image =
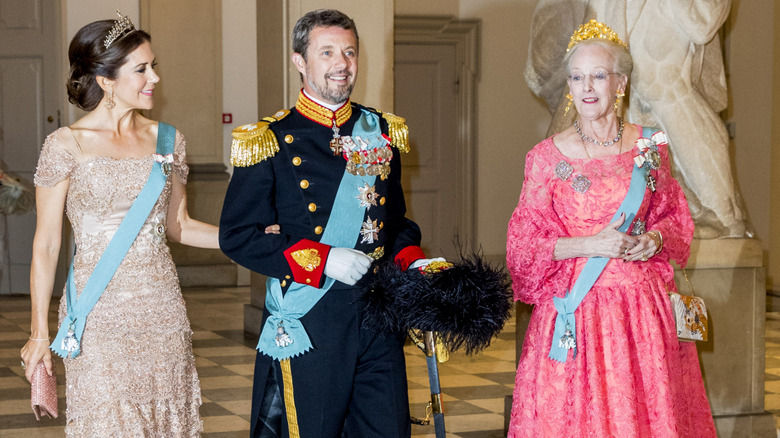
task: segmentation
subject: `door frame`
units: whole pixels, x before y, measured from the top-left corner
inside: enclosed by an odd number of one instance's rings
[[[458,161],[456,172],[456,189],[460,196],[458,228],[461,250],[476,250],[476,168],[476,130],[477,126],[476,103],[476,83],[479,74],[478,51],[480,20],[458,20],[450,16],[409,16],[401,15],[394,18],[394,43],[413,45],[419,44],[434,45],[454,45],[456,56],[456,82],[458,131],[455,151]]]

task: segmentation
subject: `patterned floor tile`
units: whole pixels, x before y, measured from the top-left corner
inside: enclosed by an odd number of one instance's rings
[[[193,342],[196,364],[201,380],[204,404],[201,409],[205,430],[203,438],[234,438],[246,436],[249,426],[252,375],[254,368],[256,339],[245,335],[242,328],[243,307],[249,300],[249,288],[188,288],[183,292],[193,327]],[[505,400],[512,392],[516,368],[515,359],[515,323],[512,319],[486,351],[470,356],[454,352],[448,361],[438,364],[448,438],[496,438],[505,436],[503,429]],[[0,437],[46,438],[63,436],[64,412],[64,399],[60,398],[61,418],[36,422],[29,408],[29,390],[19,363],[19,351],[27,336],[25,328],[29,326],[29,298],[2,296],[0,307]],[[775,415],[776,423],[780,425],[780,312],[767,313],[766,330],[766,346],[765,407]],[[413,343],[409,342],[405,346],[411,414],[417,417],[424,417],[430,397],[425,356]],[[412,425],[413,438],[435,438],[434,423],[425,426]],[[50,314],[52,325],[56,325],[56,298]],[[58,391],[64,393],[64,379],[60,376]]]

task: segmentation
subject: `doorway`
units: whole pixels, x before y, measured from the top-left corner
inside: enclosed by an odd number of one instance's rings
[[[407,208],[407,216],[420,226],[423,238],[421,246],[430,257],[442,256],[454,260],[461,249],[466,252],[475,249],[475,155],[477,55],[478,20],[456,20],[444,17],[420,17],[396,16],[395,21],[395,89],[394,102],[395,112],[406,119],[410,130],[410,153],[402,155],[403,167],[402,179]]]
[[[33,191],[33,177],[42,143],[47,135],[60,126],[59,105],[65,82],[60,79],[57,56],[60,2],[48,0],[17,0],[13,1],[0,1],[0,57],[0,166],[5,173],[17,179],[29,189]],[[36,221],[34,210],[23,214],[0,216],[0,294],[28,294],[32,244]]]

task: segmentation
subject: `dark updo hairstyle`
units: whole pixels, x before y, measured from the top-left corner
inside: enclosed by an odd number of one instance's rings
[[[119,68],[125,63],[128,55],[145,42],[151,42],[151,36],[143,30],[133,30],[112,42],[107,49],[104,45],[104,41],[110,30],[116,22],[115,20],[101,20],[89,24],[81,28],[73,38],[70,44],[68,53],[70,65],[67,87],[69,102],[86,111],[91,111],[96,108],[104,96],[104,92],[96,81],[96,76],[103,76],[110,79],[116,79]]]

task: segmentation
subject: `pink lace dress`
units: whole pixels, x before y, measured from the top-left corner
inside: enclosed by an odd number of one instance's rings
[[[712,437],[716,434],[699,366],[695,344],[678,342],[667,290],[675,290],[670,259],[686,264],[693,233],[693,225],[684,195],[669,171],[668,150],[661,146],[662,167],[658,170],[656,193],[648,191],[636,217],[646,222],[646,230],[660,230],[664,240],[663,251],[646,262],[624,262],[619,259],[610,260],[603,272],[575,313],[578,355],[564,364],[548,359],[556,314],[551,297],[562,296],[572,287],[587,258],[553,261],[553,249],[558,238],[596,234],[608,224],[627,192],[636,149],[619,155],[596,159],[572,159],[562,155],[550,137],[534,147],[527,155],[523,190],[508,227],[507,260],[516,299],[534,305],[517,372],[508,437]]]
[[[64,360],[66,383],[66,436],[73,437],[198,437],[203,427],[198,413],[201,402],[200,387],[191,345],[191,330],[177,276],[164,233],[159,232],[159,224],[165,225],[171,192],[173,174],[186,183],[188,170],[185,160],[185,140],[177,131],[172,173],[138,236],[87,319],[79,357]],[[67,178],[69,183],[66,199],[66,213],[72,227],[77,250],[74,259],[74,278],[76,289],[81,291],[111,238],[148,178],[154,161],[152,155],[137,159],[113,159],[105,157],[86,157],[64,140],[72,137],[65,127],[48,136],[43,146],[35,176],[35,186],[50,187]],[[66,299],[64,294],[59,308],[60,323],[66,312]]]

